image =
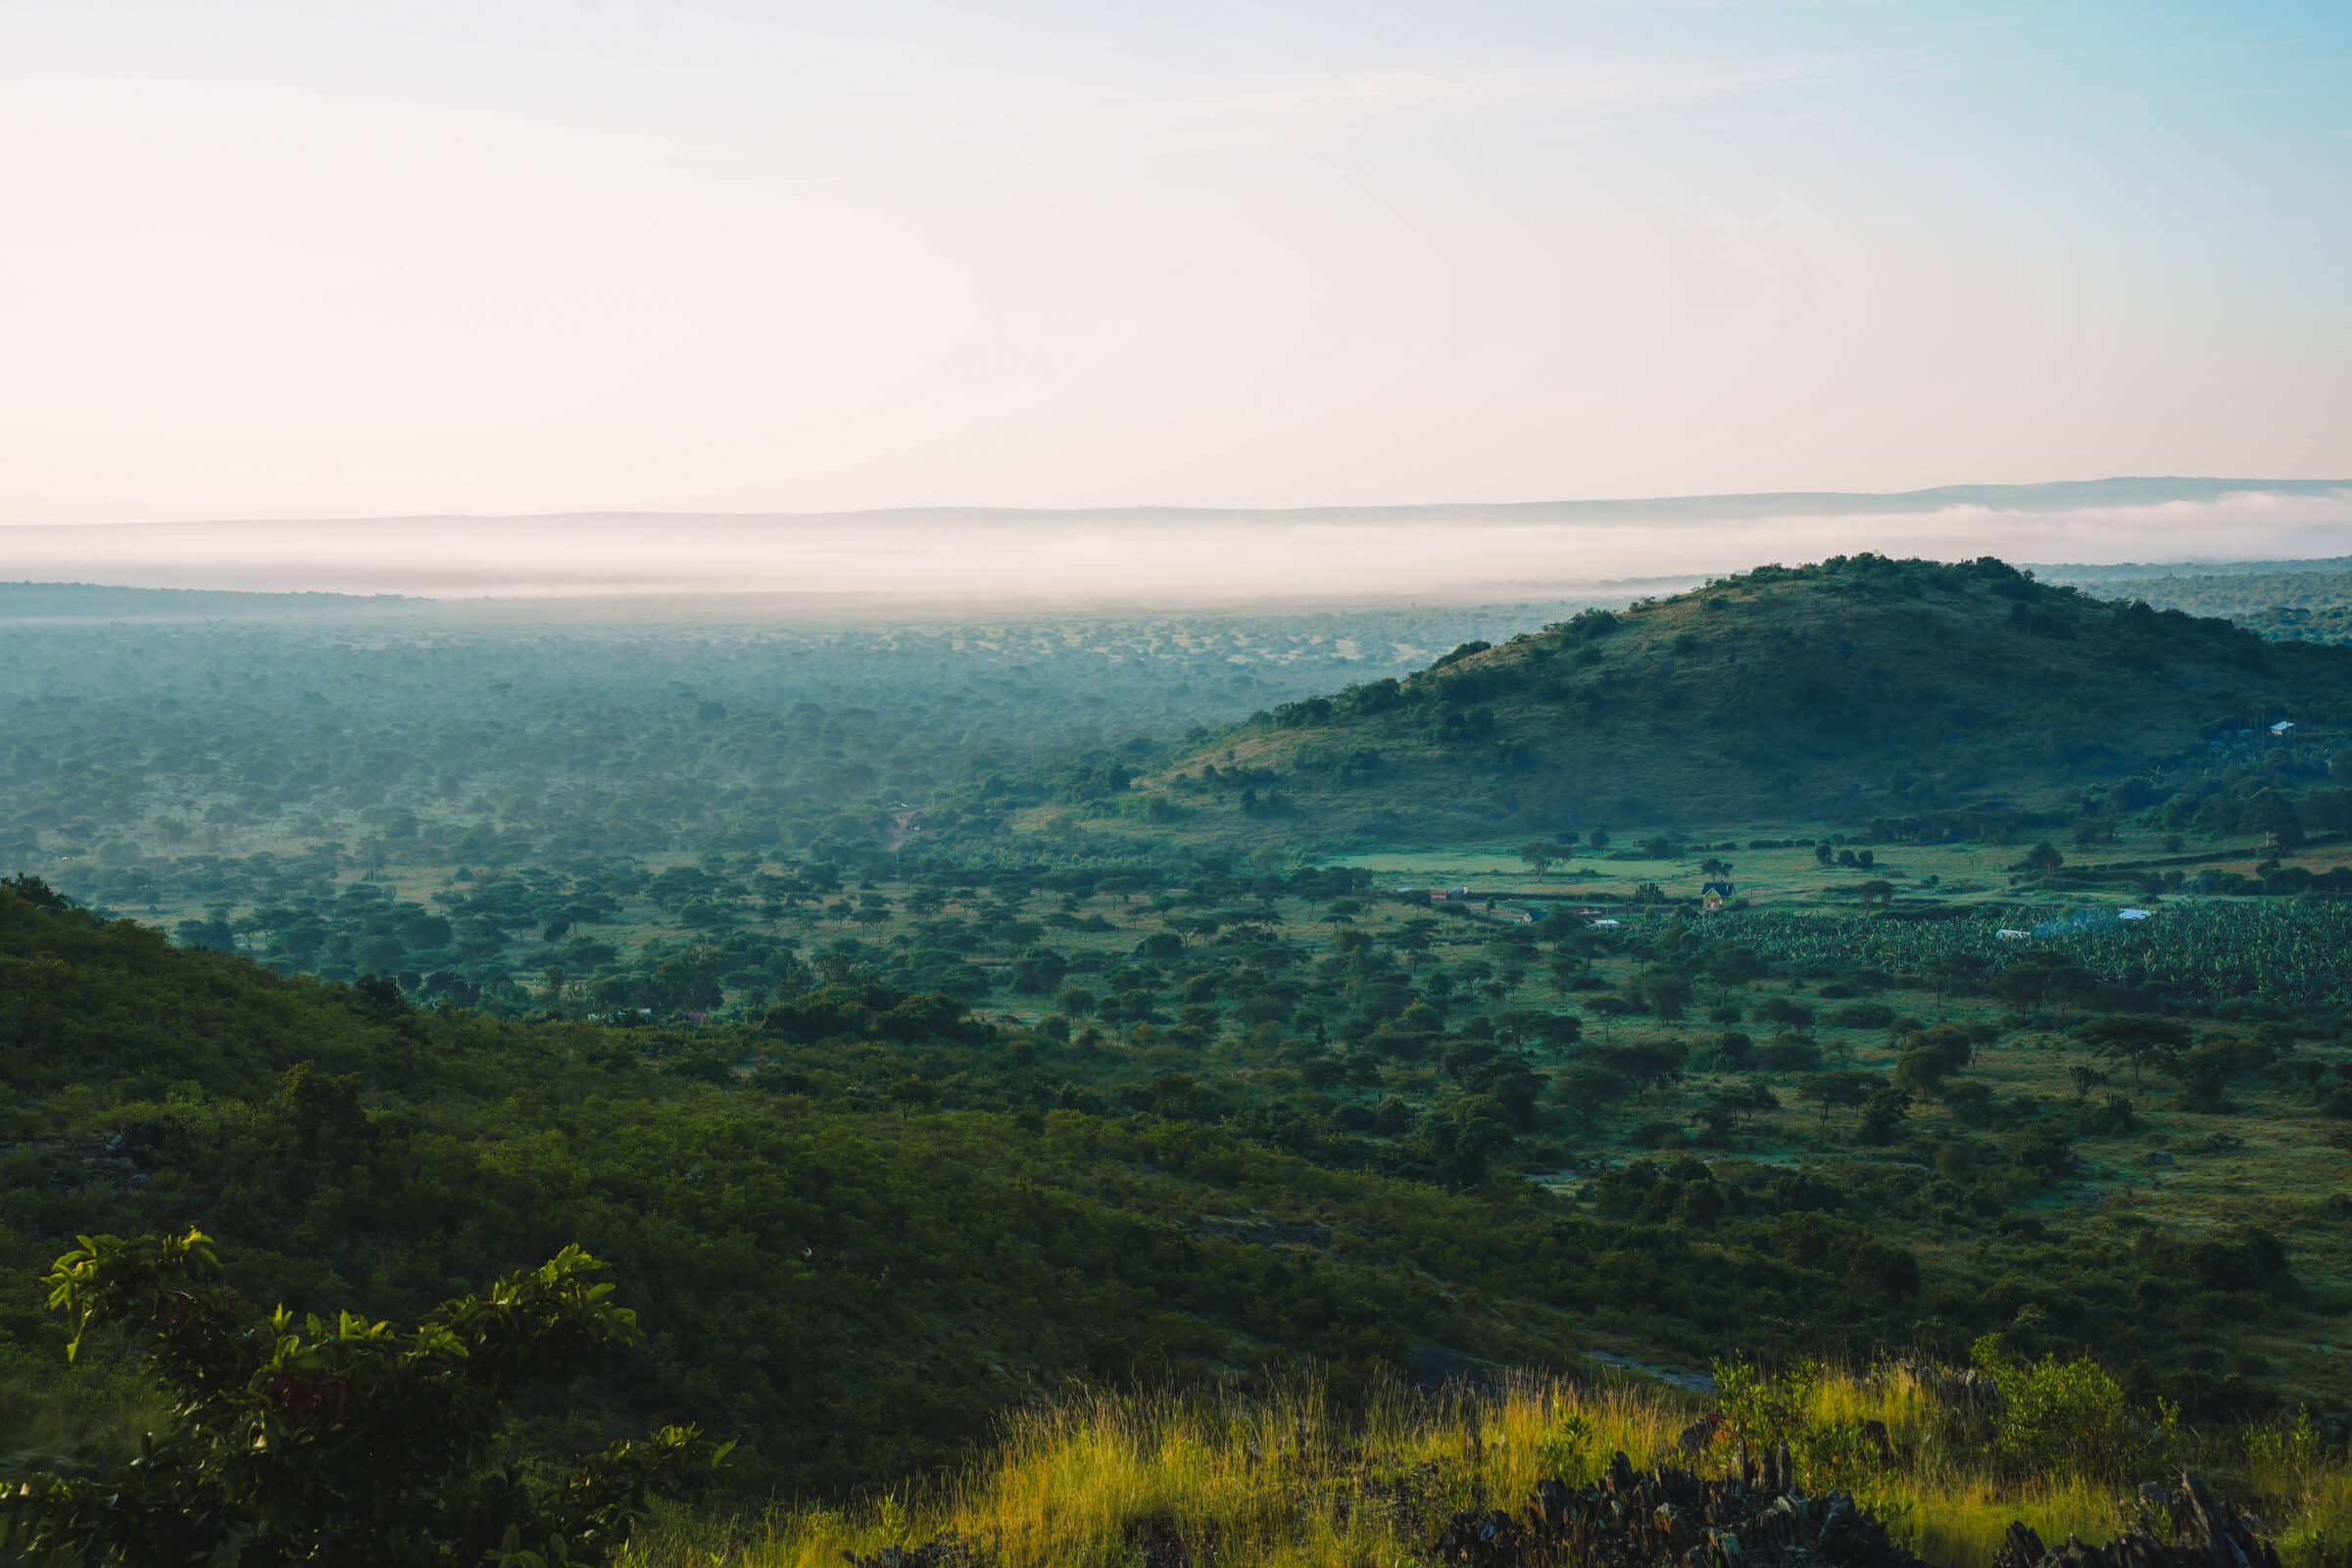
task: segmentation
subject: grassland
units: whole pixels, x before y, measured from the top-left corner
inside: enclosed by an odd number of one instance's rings
[[[1149,1543],[1173,1561],[1270,1568],[1399,1568],[1423,1562],[1442,1522],[1456,1510],[1517,1505],[1543,1477],[1589,1483],[1621,1451],[1640,1468],[1663,1461],[1718,1471],[1734,1458],[1728,1437],[1690,1456],[1677,1443],[1703,1403],[1651,1383],[1521,1378],[1429,1394],[1392,1388],[1350,1413],[1334,1409],[1310,1379],[1265,1396],[1081,1394],[1010,1417],[997,1446],[961,1473],[936,1485],[878,1494],[841,1507],[788,1507],[731,1521],[674,1515],[639,1541],[628,1560],[635,1568],[821,1568],[942,1540],[963,1543],[1000,1568],[1104,1568],[1136,1562]],[[1839,1473],[1909,1546],[1937,1565],[1988,1564],[2011,1521],[2024,1521],[2047,1541],[2109,1539],[2130,1527],[2133,1494],[2126,1478],[2063,1470],[2031,1478],[2003,1477],[1980,1446],[1961,1439],[1936,1396],[1910,1372],[1891,1367],[1822,1377],[1805,1396],[1796,1419],[1815,1431],[1883,1423],[1896,1461]],[[2164,1458],[2193,1468],[2260,1507],[2295,1568],[2328,1565],[2352,1523],[2352,1465],[2297,1443],[2291,1423],[2259,1430],[2179,1434]]]

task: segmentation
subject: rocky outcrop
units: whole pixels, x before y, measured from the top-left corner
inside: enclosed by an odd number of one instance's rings
[[[2012,1523],[1992,1568],[2280,1568],[2276,1546],[2257,1533],[2254,1522],[2234,1505],[2213,1496],[2198,1479],[2181,1472],[2169,1487],[2143,1486],[2135,1530],[2103,1545],[2093,1545],[2072,1537],[2057,1548],[2046,1547],[2037,1535],[2022,1523]]]
[[[1431,1551],[1436,1561],[1465,1568],[1929,1568],[1893,1539],[1870,1512],[1843,1491],[1811,1496],[1793,1486],[1788,1454],[1783,1448],[1757,1459],[1742,1452],[1735,1474],[1709,1479],[1668,1464],[1638,1472],[1621,1452],[1598,1483],[1579,1488],[1544,1480],[1521,1511],[1482,1510],[1459,1513],[1447,1522]],[[2279,1557],[2247,1516],[2183,1473],[2168,1488],[2143,1488],[2139,1522],[2133,1532],[2100,1546],[2073,1540],[2050,1549],[2024,1524],[2013,1524],[1992,1568],[2279,1568]]]
[[[1572,1488],[1554,1479],[1540,1483],[1532,1500],[1517,1516],[1494,1510],[1455,1515],[1432,1549],[1437,1561],[1472,1568],[1536,1568],[1568,1563],[1602,1568],[1757,1568],[1818,1564],[1828,1568],[1923,1568],[1922,1561],[1890,1540],[1881,1524],[1844,1492],[1810,1497],[1793,1487],[1786,1448],[1755,1458],[1742,1453],[1736,1474],[1712,1479],[1667,1464],[1637,1472],[1623,1453],[1616,1454],[1607,1473],[1592,1487]]]

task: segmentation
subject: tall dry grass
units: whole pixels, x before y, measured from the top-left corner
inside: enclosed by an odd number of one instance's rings
[[[955,1479],[830,1507],[781,1507],[733,1521],[669,1515],[641,1535],[630,1568],[842,1568],[845,1557],[957,1536],[1005,1568],[1102,1568],[1138,1561],[1140,1545],[1161,1536],[1181,1539],[1193,1563],[1296,1568],[1398,1568],[1417,1563],[1446,1517],[1460,1508],[1518,1505],[1544,1475],[1589,1482],[1621,1450],[1639,1466],[1679,1458],[1675,1440],[1704,1406],[1655,1385],[1579,1385],[1524,1376],[1486,1390],[1427,1394],[1393,1388],[1344,1415],[1307,1380],[1264,1396],[1085,1394],[1009,1418],[998,1445]],[[2072,1535],[2102,1541],[2129,1523],[2130,1489],[2074,1475],[2001,1482],[1951,1430],[1935,1398],[1903,1370],[1827,1375],[1812,1389],[1810,1416],[1821,1423],[1882,1421],[1900,1459],[1866,1498],[1924,1558],[1956,1567],[1989,1562],[2011,1521],[2023,1520],[2053,1544]],[[2257,1506],[2297,1568],[2335,1568],[2352,1524],[2352,1474],[2342,1457],[2303,1449],[2264,1458],[2237,1435],[2205,1440],[2205,1452],[2183,1456]],[[1732,1455],[1719,1444],[1695,1462],[1700,1469],[1726,1467]]]

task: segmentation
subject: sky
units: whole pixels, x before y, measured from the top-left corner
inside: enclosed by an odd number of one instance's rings
[[[2352,476],[2352,5],[1846,0],[1337,0],[931,4],[895,0],[303,0],[303,4],[0,0],[0,524],[596,511],[820,512],[919,506],[1264,508],[1930,486],[2128,474]]]

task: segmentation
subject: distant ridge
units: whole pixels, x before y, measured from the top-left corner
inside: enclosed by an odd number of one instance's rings
[[[1430,502],[1357,506],[1210,508],[1150,505],[1121,507],[1015,508],[964,505],[803,512],[587,511],[530,514],[424,514],[306,518],[176,519],[89,525],[109,532],[224,527],[249,528],[482,523],[513,525],[711,523],[1068,522],[1073,520],[1207,521],[1270,518],[1307,522],[1422,523],[1452,517],[1490,521],[1576,521],[1693,515],[1766,517],[1784,514],[1846,515],[1981,507],[2011,513],[2213,501],[2248,493],[2326,498],[2352,492],[2352,478],[2313,479],[2191,476],[2115,476],[2106,478],[2007,484],[1958,484],[1896,492],[1792,491],[1498,502]]]
[[[0,582],[0,620],[53,619],[211,618],[335,612],[423,605],[431,601],[392,594],[357,595],[313,591],[270,592],[176,588],[147,588],[77,582]]]

